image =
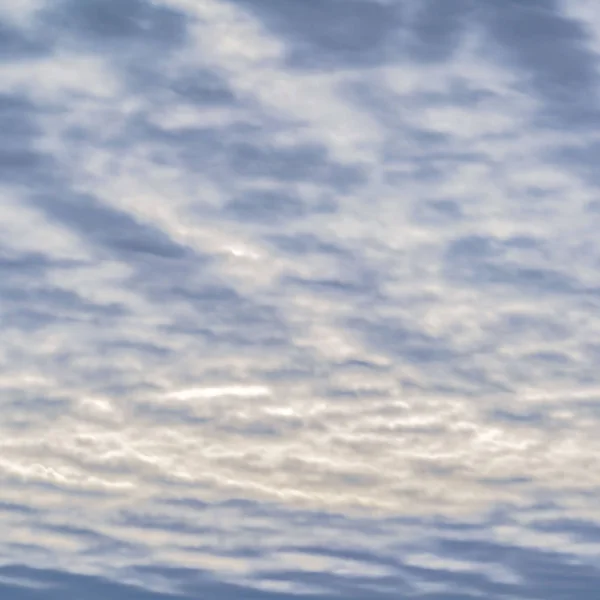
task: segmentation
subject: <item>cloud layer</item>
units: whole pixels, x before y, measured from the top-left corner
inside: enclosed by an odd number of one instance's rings
[[[125,598],[136,587],[141,599],[162,591],[193,597],[287,598],[292,593],[378,598],[422,596],[433,600],[471,597],[590,598],[600,579],[599,457],[600,257],[597,158],[600,141],[597,68],[600,45],[600,11],[592,1],[433,0],[403,3],[380,0],[33,0],[0,4],[0,405],[0,585],[16,598],[54,598],[84,587]]]

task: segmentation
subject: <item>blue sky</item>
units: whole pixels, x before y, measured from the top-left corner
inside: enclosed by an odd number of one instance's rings
[[[600,588],[600,381],[600,298],[599,99],[600,5],[591,0],[0,0],[0,597],[10,600],[56,600],[67,597],[131,599],[234,599],[592,599]]]

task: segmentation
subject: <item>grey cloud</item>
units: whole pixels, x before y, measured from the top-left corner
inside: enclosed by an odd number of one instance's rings
[[[261,578],[266,581],[280,581],[291,582],[327,590],[327,597],[334,597],[342,595],[354,598],[361,598],[388,599],[399,593],[410,593],[410,586],[400,577],[379,577],[375,583],[372,578],[355,574],[348,576],[343,576],[327,573],[309,573],[302,571],[290,570],[276,573],[264,572],[260,573]],[[380,591],[382,588],[387,591]]]
[[[332,0],[325,2],[314,0],[297,3],[292,0],[261,0],[255,1],[235,0],[235,4],[240,4],[256,15],[272,30],[289,42],[288,61],[292,67],[305,69],[338,67],[357,68],[379,63],[386,58],[388,42],[392,41],[401,21],[401,7],[396,3],[387,4],[365,0]]]
[[[92,45],[99,42],[104,45],[115,44],[123,44],[127,47],[142,43],[146,48],[153,47],[157,50],[162,46],[182,43],[186,30],[186,20],[184,15],[160,5],[142,0],[92,0],[82,3],[71,0],[63,0],[58,4],[52,5],[42,17],[44,25],[71,36],[79,43]]]
[[[33,203],[50,217],[76,231],[87,240],[108,251],[115,252],[119,255],[144,254],[169,259],[178,259],[186,256],[186,249],[170,240],[163,232],[139,223],[126,212],[110,208],[91,196],[75,195],[71,197],[57,194],[49,196],[38,195],[32,199]]]
[[[136,575],[148,584],[160,580],[168,584],[171,594],[179,594],[181,598],[206,597],[248,597],[282,599],[306,597],[301,593],[288,594],[257,590],[252,583],[281,581],[315,589],[309,597],[330,598],[342,594],[355,598],[397,598],[398,590],[413,596],[417,592],[426,597],[441,600],[520,593],[532,598],[565,598],[572,589],[582,594],[591,594],[600,574],[595,569],[573,563],[569,555],[526,548],[468,537],[475,532],[486,535],[488,526],[502,524],[498,518],[492,521],[476,525],[449,523],[450,527],[429,523],[428,527],[444,533],[443,537],[422,542],[400,542],[395,537],[394,544],[402,548],[402,554],[396,558],[388,552],[377,553],[343,546],[343,529],[335,546],[299,545],[282,545],[277,550],[282,553],[293,552],[296,556],[351,561],[356,565],[386,569],[390,574],[370,577],[355,573],[351,575],[288,569],[283,571],[256,570],[247,586],[219,581],[202,569],[176,568],[158,565],[129,569],[128,576]],[[82,589],[88,590],[90,595],[110,592],[118,597],[120,592],[138,594],[140,598],[153,597],[150,590],[118,584],[99,577],[84,577],[57,571],[33,569],[16,565],[2,567],[2,575],[32,584],[12,587],[18,592],[29,590],[36,584],[52,599],[51,590],[64,595]],[[214,530],[204,527],[196,528],[173,521],[140,520],[135,516],[129,524],[143,527],[173,529],[182,532],[198,531],[200,538]],[[348,526],[348,522],[323,514],[298,514],[290,516],[300,525]],[[438,566],[416,566],[410,558],[411,552],[436,551],[432,557],[441,561]],[[92,544],[88,552],[92,552],[98,541],[95,535],[82,528],[59,528],[63,533],[88,539]],[[277,515],[277,508],[257,511],[244,502],[230,502],[226,505],[273,518]],[[251,547],[230,552],[223,547],[218,553],[222,556],[260,557],[261,553]],[[520,577],[511,582],[495,580],[495,567],[502,567]],[[471,571],[457,571],[442,564],[445,558],[471,565]],[[446,591],[428,593],[419,590],[420,582],[440,584]],[[577,524],[557,523],[539,526],[545,530],[567,525],[563,530],[573,533],[578,531]],[[369,533],[378,535],[386,526],[383,522],[370,521],[376,528]],[[355,521],[352,529],[361,528],[361,521]],[[550,573],[553,584],[551,588],[546,587]],[[200,502],[199,510],[207,510],[207,506]],[[369,532],[367,520],[365,533]],[[394,527],[390,520],[387,527]]]
[[[302,257],[306,264],[315,263],[320,260],[328,260],[332,266],[333,274],[328,277],[304,277],[296,275],[284,275],[280,280],[283,289],[287,289],[312,292],[318,295],[337,297],[345,296],[345,300],[349,302],[360,297],[373,299],[381,295],[379,287],[382,282],[382,278],[376,267],[355,252],[334,239],[319,239],[312,235],[285,235],[271,236],[267,239],[278,249],[294,258]]]
[[[430,225],[447,226],[461,220],[464,216],[460,203],[454,200],[446,199],[441,200],[417,201],[414,204],[414,217],[416,222],[426,223]]]
[[[168,290],[166,298],[181,299],[193,309],[196,319],[202,319],[208,326],[213,325],[218,336],[219,326],[223,327],[241,342],[244,338],[251,342],[253,332],[264,342],[268,341],[265,336],[274,335],[275,339],[284,334],[285,329],[277,317],[277,310],[267,305],[257,304],[237,293],[233,288],[208,283],[204,285],[178,286]]]
[[[178,533],[187,533],[196,534],[200,540],[203,534],[219,532],[218,527],[201,527],[195,526],[191,523],[170,518],[153,515],[148,515],[138,514],[127,511],[123,511],[119,516],[117,520],[118,524],[123,526],[140,528],[142,530],[150,530],[155,529]]]
[[[194,425],[200,425],[208,423],[208,419],[195,416],[192,408],[188,407],[159,406],[159,407],[147,403],[137,402],[132,409],[132,413],[139,419],[143,421],[152,422],[160,421],[161,423],[176,426],[181,424]]]
[[[6,411],[10,413],[7,419],[7,423],[16,429],[24,429],[31,428],[41,422],[51,422],[68,412],[72,407],[73,402],[70,398],[64,397],[53,397],[49,395],[33,395],[25,389],[17,389],[12,392],[10,401],[3,402]]]
[[[232,169],[244,177],[255,177],[268,176],[289,183],[308,180],[335,185],[336,190],[342,192],[364,181],[364,175],[358,166],[354,168],[342,165],[337,165],[329,160],[324,149],[312,146],[285,148],[271,148],[243,143],[234,145],[230,150],[231,154],[230,163]]]
[[[414,2],[415,14],[410,23],[408,51],[411,59],[425,62],[449,60],[462,39],[463,34],[468,25],[475,3],[471,0],[427,0],[423,2]]]
[[[256,126],[244,121],[230,125],[191,125],[175,131],[162,130],[146,121],[143,117],[128,123],[123,138],[126,142],[135,139],[139,142],[159,144],[167,157],[166,164],[189,169],[194,173],[206,173],[228,185],[232,184],[230,173],[235,172],[238,184],[268,178],[283,185],[291,185],[310,182],[329,189],[330,194],[351,192],[367,182],[365,166],[341,164],[331,158],[323,146],[316,144],[298,144],[288,147],[275,146],[268,138],[269,133],[275,133],[279,126],[271,123],[267,115],[259,115],[264,126],[261,132]],[[157,162],[161,162],[160,151],[156,150]],[[202,107],[205,100],[193,100]],[[334,207],[334,202],[328,201],[325,206]],[[245,195],[255,193],[251,190],[244,190]],[[322,211],[322,202],[314,208]],[[208,102],[211,94],[209,90]]]
[[[442,540],[440,544],[440,548],[456,557],[463,557],[468,560],[492,562],[509,566],[524,579],[522,584],[507,586],[507,591],[514,593],[518,590],[523,590],[530,598],[566,599],[574,594],[585,599],[593,597],[593,590],[600,576],[598,570],[590,566],[573,563],[567,554],[562,555],[541,550],[525,549],[512,546],[472,540]]]
[[[305,215],[306,207],[301,200],[284,192],[276,193],[267,190],[263,192],[254,191],[246,192],[238,199],[234,200],[226,205],[225,211],[241,221],[250,222],[277,224],[289,220],[298,219]]]
[[[521,335],[527,335],[531,338],[538,340],[546,341],[550,343],[559,343],[572,335],[567,326],[559,321],[547,317],[543,315],[532,314],[515,311],[511,311],[499,316],[497,325],[494,329],[495,336],[500,336],[508,338]]]
[[[321,254],[339,256],[345,256],[344,250],[334,243],[329,241],[320,239],[314,234],[311,233],[307,234],[303,233],[294,235],[276,234],[269,235],[267,239],[272,244],[280,251],[296,256],[300,256],[314,253]]]
[[[79,261],[59,260],[53,260],[43,254],[38,252],[18,253],[11,252],[10,248],[2,246],[0,250],[0,267],[3,272],[3,280],[5,281],[9,278],[14,278],[16,279],[42,275],[52,268],[64,268],[75,267],[81,264]]]
[[[46,310],[51,315],[57,316],[61,315],[69,319],[75,319],[82,315],[102,317],[120,316],[125,312],[123,307],[116,304],[103,305],[86,302],[76,294],[57,287],[39,286],[40,287],[25,290],[21,288],[3,289],[3,296],[7,306],[12,306],[20,312],[19,307],[27,306],[26,312],[42,314]]]
[[[521,239],[506,242],[480,236],[470,236],[452,241],[446,252],[446,271],[449,277],[465,281],[475,281],[480,284],[512,285],[522,292],[538,293],[543,292],[557,294],[571,294],[585,291],[582,285],[569,275],[550,268],[527,265],[527,254],[520,260],[508,257],[508,251],[511,246],[523,250],[536,249],[535,243],[523,243]]]
[[[349,324],[364,337],[365,341],[373,347],[386,352],[396,359],[402,359],[421,364],[426,364],[451,359],[455,353],[447,343],[400,321],[380,319],[376,321],[358,320]]]
[[[52,44],[52,40],[46,38],[51,37],[43,34],[35,36],[0,21],[0,61],[13,61],[40,57],[51,50]]]
[[[559,123],[589,125],[590,115],[597,124],[598,116],[595,106],[596,93],[595,89],[598,79],[596,58],[589,46],[589,39],[584,25],[561,14],[559,2],[534,0],[524,2],[510,1],[500,3],[496,2],[484,3],[481,9],[487,29],[499,45],[509,64],[527,76],[530,87],[546,104],[548,113],[547,125],[560,127]]]
[[[5,94],[0,95],[0,128],[2,135],[0,142],[0,179],[5,183],[21,183],[34,184],[38,181],[44,182],[48,181],[51,161],[35,148],[34,144],[40,132],[40,128],[37,121],[40,111],[30,101],[18,94]]]
[[[282,279],[281,284],[286,288],[310,291],[321,296],[342,299],[347,302],[358,297],[371,298],[377,296],[377,291],[376,280],[366,275],[357,277],[356,274],[352,274],[349,278],[345,278],[342,274],[340,278],[320,279],[317,278],[305,279],[298,277],[287,277]]]
[[[0,583],[0,588],[9,600],[35,600],[43,598],[56,599],[69,595],[84,594],[91,599],[98,600],[108,594],[120,600],[160,600],[165,597],[164,593],[148,591],[135,586],[116,584],[101,578],[77,575],[59,571],[29,569],[25,567],[11,565],[3,568],[2,574],[18,581],[23,580],[31,585],[24,585]],[[181,596],[168,594],[173,598],[184,598]]]
[[[575,174],[587,181],[591,185],[597,188],[600,186],[600,178],[596,169],[597,161],[600,156],[600,143],[591,140],[588,144],[584,141],[577,144],[567,144],[557,149],[548,152],[548,159],[559,168],[567,167]],[[591,200],[587,207],[589,218],[594,218],[598,210],[598,200]],[[595,125],[591,130],[596,131]]]
[[[188,100],[200,105],[208,105],[221,106],[228,105],[236,101],[235,95],[228,85],[226,81],[216,73],[206,70],[195,69],[187,73],[177,76],[168,84],[173,91],[184,99]]]
[[[0,502],[0,511],[12,513],[17,513],[30,515],[35,513],[36,511],[27,505],[23,505],[14,503],[4,502]]]

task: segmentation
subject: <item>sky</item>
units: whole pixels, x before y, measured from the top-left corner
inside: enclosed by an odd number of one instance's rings
[[[596,599],[600,581],[600,176],[596,168],[600,151],[600,5],[594,0],[0,0],[0,597],[4,600],[104,599],[125,600],[343,600]]]

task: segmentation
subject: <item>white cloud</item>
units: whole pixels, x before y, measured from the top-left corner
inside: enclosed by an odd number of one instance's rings
[[[184,400],[208,398],[210,399],[225,396],[242,397],[258,397],[270,395],[270,390],[264,386],[227,386],[223,387],[194,388],[171,392],[166,396],[169,398]]]
[[[47,5],[47,0],[22,0],[17,3],[6,1],[0,2],[0,15],[10,23],[19,27],[26,28],[30,27],[34,24],[36,15]]]

